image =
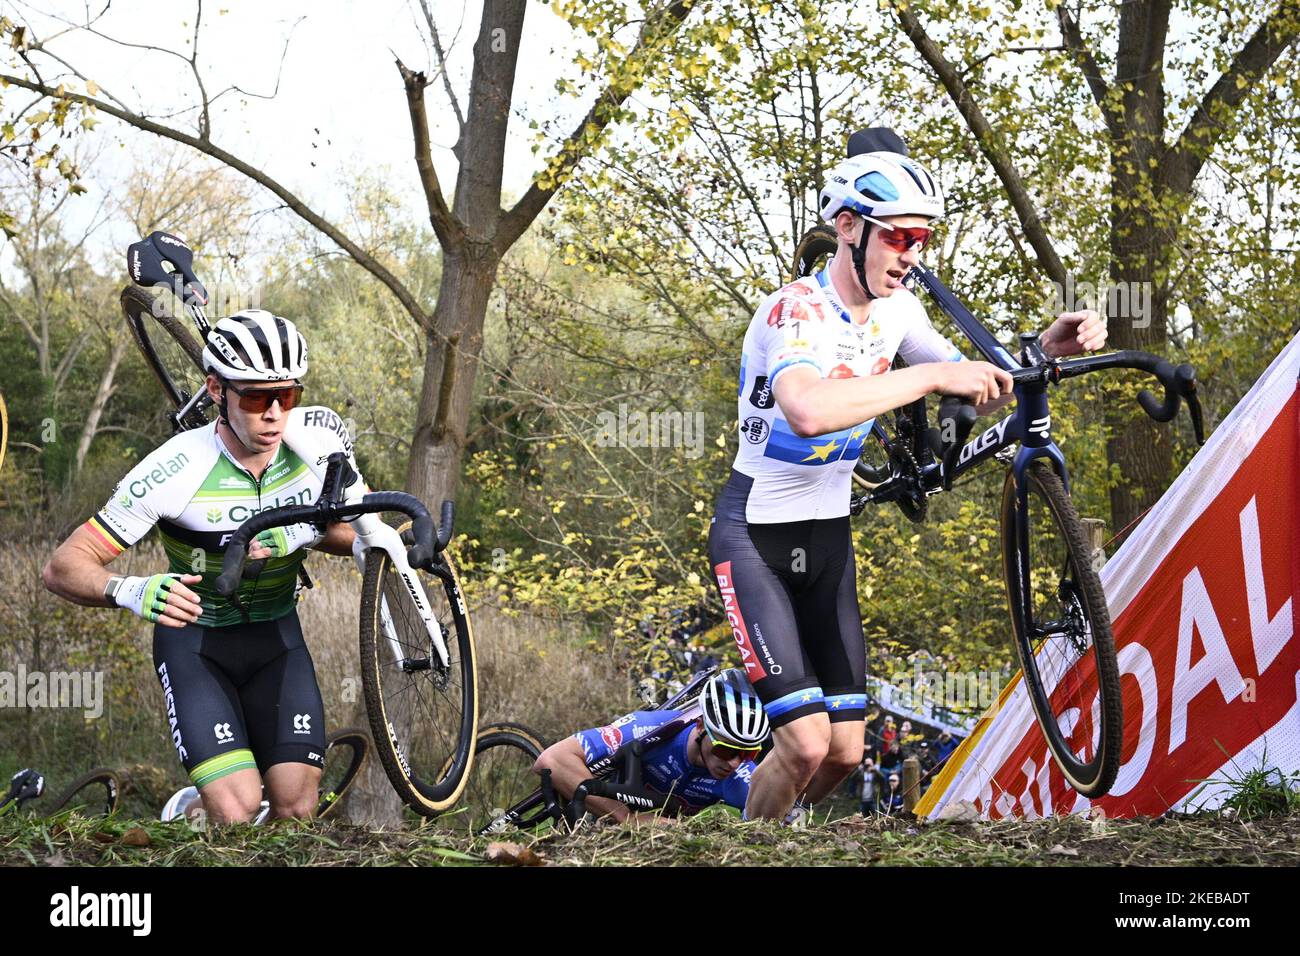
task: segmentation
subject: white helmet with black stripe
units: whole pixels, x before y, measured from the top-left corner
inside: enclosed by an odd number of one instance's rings
[[[712,740],[741,749],[759,747],[769,734],[769,723],[761,701],[743,671],[733,668],[721,672],[707,681],[699,699],[704,725]]]
[[[306,342],[292,321],[258,309],[247,309],[220,320],[209,333],[202,355],[203,367],[227,381],[275,381],[302,378],[308,369]]]

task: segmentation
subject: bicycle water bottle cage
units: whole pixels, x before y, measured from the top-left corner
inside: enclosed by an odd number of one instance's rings
[[[198,305],[207,305],[208,293],[193,271],[193,252],[178,237],[156,230],[146,238],[130,245],[127,250],[128,270],[133,282],[143,286],[164,286],[171,290],[183,301],[195,300]]]

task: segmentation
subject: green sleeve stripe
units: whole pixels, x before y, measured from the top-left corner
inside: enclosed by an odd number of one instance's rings
[[[213,757],[198,764],[190,772],[190,777],[194,785],[199,788],[231,773],[244,769],[256,769],[257,765],[253,753],[248,749],[240,749]]]

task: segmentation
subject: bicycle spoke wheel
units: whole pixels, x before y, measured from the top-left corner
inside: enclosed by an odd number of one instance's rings
[[[442,633],[448,657],[444,664],[404,582],[383,550],[367,551],[361,609],[361,654],[363,687],[376,751],[392,784],[405,802],[421,816],[434,816],[450,808],[460,795],[472,763],[477,720],[477,703],[474,643],[469,619],[453,566],[445,552],[438,557],[439,574],[416,572]]]
[[[533,764],[545,748],[543,741],[529,728],[514,723],[495,723],[480,728],[474,761],[456,814],[446,818],[455,828],[476,832],[490,823],[537,788],[540,780],[532,771]]]
[[[120,781],[116,773],[110,769],[100,768],[87,773],[71,785],[55,802],[47,813],[51,815],[67,810],[76,810],[88,815],[102,814],[110,815],[117,811],[120,788]]]
[[[121,304],[134,339],[172,406],[179,409],[204,388],[206,379],[201,366],[202,347],[182,321],[168,314],[159,317],[154,314],[155,293],[137,286],[129,286],[122,293]],[[185,427],[194,427],[204,424],[206,419],[197,411],[187,418]]]
[[[1104,795],[1113,784],[1119,768],[1122,739],[1122,706],[1119,677],[1107,604],[1078,515],[1058,476],[1041,460],[1026,468],[1027,502],[1022,520],[1014,477],[1009,473],[1004,486],[1001,516],[1004,576],[1007,586],[1015,644],[1033,707],[1053,755],[1071,787],[1088,798]]]
[[[818,225],[809,230],[801,239],[795,251],[792,272],[792,279],[798,279],[813,274],[825,265],[826,260],[833,254],[837,246],[837,240],[833,229],[826,225]]]
[[[320,797],[315,815],[317,819],[325,818],[334,812],[351,786],[365,762],[370,748],[370,740],[365,731],[356,727],[333,731],[328,737],[325,764],[320,783]]]

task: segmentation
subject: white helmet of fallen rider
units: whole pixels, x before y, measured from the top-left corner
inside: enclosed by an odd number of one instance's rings
[[[258,309],[247,309],[220,320],[209,333],[202,357],[204,370],[213,372],[226,381],[274,381],[303,378],[308,368],[306,342],[292,321]]]
[[[919,215],[934,219],[944,214],[944,200],[937,181],[923,166],[907,156],[895,152],[880,151],[859,154],[841,161],[829,173],[819,197],[820,214],[827,223],[832,223],[839,212],[846,209],[858,214],[875,218],[898,215]]]
[[[712,740],[741,749],[758,747],[769,735],[769,722],[761,702],[745,674],[738,669],[732,668],[721,672],[707,681],[700,696],[700,703],[704,725]]]

